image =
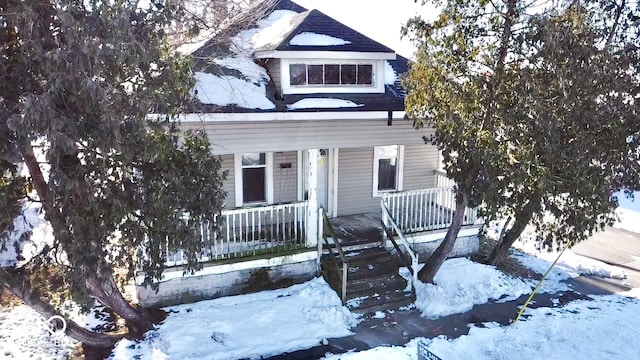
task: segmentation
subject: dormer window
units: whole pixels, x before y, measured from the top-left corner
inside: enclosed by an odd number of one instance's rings
[[[322,64],[313,64],[293,63],[289,65],[289,77],[291,86],[373,86],[373,65],[360,63]]]

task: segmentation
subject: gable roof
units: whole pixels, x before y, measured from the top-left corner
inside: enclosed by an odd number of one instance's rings
[[[256,49],[256,51],[315,51],[366,52],[395,53],[393,50],[326,15],[318,10],[314,9],[295,16],[291,19],[291,29],[278,41]],[[310,34],[327,36],[339,40],[343,40],[344,44],[338,45],[298,45],[292,44],[292,40],[297,36],[305,33]]]
[[[191,111],[200,112],[221,113],[343,111],[403,111],[405,92],[400,83],[400,76],[407,71],[407,59],[396,55],[394,51],[320,12],[316,10],[309,11],[290,0],[276,0],[272,10],[255,23],[253,27],[246,28],[226,41],[211,39],[200,48],[193,52],[196,83],[193,93],[196,100]],[[321,94],[280,95],[270,75],[262,65],[266,60],[258,60],[257,50],[268,49],[272,51],[335,51],[386,54],[386,60],[385,71],[391,76],[385,76],[387,82],[382,93],[353,94],[349,93]],[[311,34],[312,40],[321,37],[343,40],[343,45],[305,45],[313,42],[302,42],[303,45],[291,45],[291,40],[301,34]]]
[[[290,0],[280,0],[275,4],[273,10],[286,10],[293,11],[297,13],[301,13],[307,11],[307,9]]]

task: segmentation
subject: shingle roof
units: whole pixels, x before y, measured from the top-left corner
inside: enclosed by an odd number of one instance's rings
[[[243,73],[248,64],[236,64],[244,66],[229,66],[219,63],[219,59],[234,60],[240,55],[230,52],[228,46],[221,46],[213,39],[192,54],[196,60],[193,72],[203,72],[218,76],[221,82],[229,83],[224,78],[242,79],[256,86],[263,86],[266,99],[274,104],[273,108],[247,108],[232,104],[220,105],[202,103],[195,101],[190,110],[195,112],[238,113],[247,113],[341,111],[349,112],[358,111],[403,111],[406,92],[401,85],[401,76],[408,71],[408,59],[397,55],[395,60],[385,60],[390,64],[397,76],[394,84],[385,84],[384,93],[287,94],[283,95],[279,93],[274,83],[265,71],[266,79],[259,81]],[[280,34],[271,46],[273,50],[302,51],[330,51],[379,52],[395,54],[393,50],[381,44],[316,10],[309,11],[289,0],[279,0],[274,6],[273,10],[287,10],[300,13],[290,18],[291,30],[285,34]],[[325,35],[349,41],[349,44],[330,46],[294,46],[289,44],[290,40],[297,35],[305,32]],[[347,100],[359,105],[355,107],[326,107],[327,102],[320,108],[303,108],[291,109],[291,105],[303,99],[330,99]],[[261,68],[250,55],[245,60],[253,66]],[[224,86],[218,89],[221,99],[228,91]],[[238,96],[243,97],[250,96],[239,91]],[[341,104],[339,100],[329,104]],[[211,96],[218,99],[214,91]]]
[[[291,23],[296,23],[289,33],[284,36],[281,41],[266,46],[262,48],[256,49],[256,51],[268,51],[272,50],[285,51],[316,51],[320,50],[324,51],[359,52],[371,52],[394,53],[394,51],[330,17],[318,10],[315,9],[310,11],[301,13],[293,18]],[[291,45],[290,42],[295,36],[303,33],[310,33],[326,35],[347,41],[349,44],[339,45],[308,46]]]
[[[275,5],[273,10],[288,10],[300,13],[307,11],[307,9],[290,0],[279,0]]]

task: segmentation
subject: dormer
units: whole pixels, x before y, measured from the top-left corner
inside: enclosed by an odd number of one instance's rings
[[[310,10],[299,14],[284,16],[272,25],[263,40],[258,38],[253,56],[267,68],[280,94],[358,93],[365,94],[383,94],[390,79],[385,79],[385,74],[390,66],[387,60],[396,60],[396,55],[394,51],[337,21],[317,10]]]

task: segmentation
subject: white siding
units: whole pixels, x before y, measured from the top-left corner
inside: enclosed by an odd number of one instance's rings
[[[297,197],[297,152],[276,152],[273,156],[273,185],[274,203],[279,203],[296,201]],[[225,201],[225,209],[231,209],[235,208],[235,183],[234,162],[234,154],[221,155],[222,163],[222,170],[228,170],[227,179],[223,182],[223,187],[227,194]],[[292,164],[290,168],[282,168],[280,164],[288,164]]]
[[[297,152],[275,152],[273,158],[273,186],[274,202],[279,203],[296,201],[297,197]],[[291,167],[287,168],[287,167],[290,163]],[[282,167],[283,163],[286,167]]]
[[[266,66],[266,68],[277,89],[280,94],[282,94],[281,74],[280,59],[268,59]]]
[[[411,145],[405,146],[404,157],[403,190],[415,190],[435,187],[435,171],[438,165],[438,151],[436,146],[423,144],[421,145]]]
[[[409,121],[394,119],[392,126],[387,126],[387,119],[378,119],[374,120],[329,120],[244,122],[182,123],[181,128],[186,129],[201,129],[205,130],[212,144],[212,151],[216,154],[223,154],[247,152],[282,151],[293,151],[302,149],[325,148],[361,148],[381,145],[404,144],[413,144],[418,145],[424,143],[422,137],[430,133],[428,129],[415,130]]]

